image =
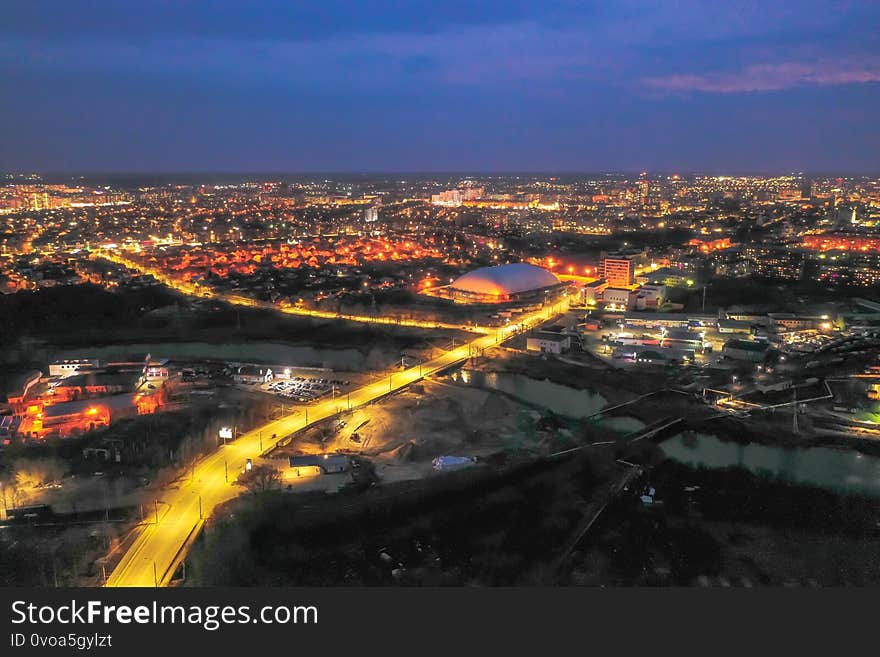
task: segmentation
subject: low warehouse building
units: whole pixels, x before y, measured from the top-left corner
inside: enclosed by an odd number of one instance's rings
[[[602,299],[608,309],[613,309],[625,310],[629,308],[630,290],[626,288],[607,287],[602,294]]]
[[[316,469],[323,474],[332,474],[345,472],[349,470],[351,466],[351,462],[348,456],[340,454],[318,454],[314,455],[297,455],[289,457],[289,464],[291,468],[302,469],[314,471]]]
[[[730,359],[757,363],[764,361],[769,351],[770,347],[768,343],[761,341],[757,341],[733,339],[726,342],[722,349],[722,356]]]
[[[569,351],[571,347],[571,336],[545,331],[541,331],[532,336],[527,337],[527,351],[534,352],[560,354]]]

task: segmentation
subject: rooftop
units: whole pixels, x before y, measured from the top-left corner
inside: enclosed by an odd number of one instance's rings
[[[543,289],[556,286],[561,284],[558,278],[550,272],[540,267],[526,263],[514,263],[497,266],[481,268],[465,274],[454,281],[450,286],[453,290],[475,294],[495,296],[502,296]]]

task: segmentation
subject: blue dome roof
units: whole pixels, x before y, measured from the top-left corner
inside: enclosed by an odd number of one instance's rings
[[[454,281],[450,286],[453,290],[474,294],[498,296],[515,294],[559,285],[560,281],[554,274],[540,267],[526,263],[515,263],[497,266],[481,268],[463,275]]]

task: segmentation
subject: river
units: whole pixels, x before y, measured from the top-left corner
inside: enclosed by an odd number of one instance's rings
[[[713,435],[693,434],[689,438],[681,434],[663,442],[660,447],[669,458],[694,467],[714,468],[741,467],[757,475],[780,478],[793,483],[813,485],[843,493],[862,494],[880,498],[880,458],[849,450],[825,447],[785,448],[754,443],[746,444],[723,441]]]
[[[753,443],[745,444],[723,441],[712,435],[693,434],[689,437],[680,434],[662,442],[660,447],[668,457],[691,466],[710,468],[742,467],[759,476],[777,477],[793,483],[813,485],[843,493],[864,494],[880,498],[880,458],[849,450],[826,447],[784,448]],[[558,415],[575,420],[586,418],[598,412],[607,405],[606,399],[596,392],[574,388],[546,380],[536,379],[517,373],[458,370],[451,375],[456,384],[499,390],[529,405],[549,410]],[[627,416],[615,416],[600,419],[599,424],[620,435],[640,430],[645,424],[636,418]]]
[[[528,405],[546,409],[557,415],[575,420],[583,419],[596,414],[609,404],[601,394],[585,389],[575,388],[544,379],[537,379],[518,373],[459,370],[450,375],[457,384],[491,389],[500,391]],[[598,424],[615,432],[625,434],[641,429],[645,424],[635,417],[621,416],[600,418]]]
[[[143,358],[148,352],[155,358],[208,359],[229,361],[252,362],[309,367],[325,367],[343,371],[362,371],[366,369],[366,356],[357,349],[326,349],[269,342],[251,342],[216,344],[201,342],[169,342],[165,343],[140,343],[71,349],[60,352],[56,357],[62,359],[93,358],[104,360],[132,357]]]

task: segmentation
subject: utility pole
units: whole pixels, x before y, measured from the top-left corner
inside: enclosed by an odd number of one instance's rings
[[[202,500],[201,495],[198,496],[199,508],[199,520],[203,519],[202,504]]]
[[[155,513],[156,525],[160,524],[159,523],[158,506],[158,499],[154,500],[154,505]]]
[[[156,563],[154,559],[153,561],[154,582],[155,589],[156,588],[158,588],[158,581]]]
[[[228,461],[225,460],[224,462],[225,474],[225,482],[228,483]]]

